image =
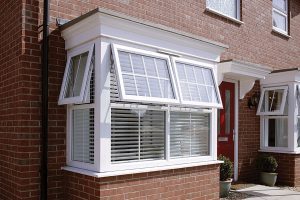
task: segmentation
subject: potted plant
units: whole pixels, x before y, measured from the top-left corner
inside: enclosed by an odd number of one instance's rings
[[[257,167],[260,172],[260,180],[262,184],[269,186],[274,186],[276,182],[278,173],[275,173],[276,170],[278,166],[278,164],[276,160],[273,156],[267,155],[262,155],[258,157],[257,162]]]
[[[231,186],[232,181],[232,177],[231,179],[233,172],[232,174],[233,165],[231,161],[226,157],[222,155],[219,155],[217,159],[223,161],[220,166],[220,196],[221,198],[226,197],[228,196]]]

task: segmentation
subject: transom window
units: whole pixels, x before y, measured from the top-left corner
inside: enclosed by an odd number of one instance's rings
[[[273,27],[274,29],[283,33],[288,34],[288,0],[273,0]]]
[[[286,101],[288,87],[286,86],[283,87],[278,87],[264,88],[262,91],[262,96],[259,103],[258,112],[259,115],[283,115],[286,107],[287,110]]]
[[[206,5],[209,9],[213,10],[222,14],[239,20],[240,18],[240,0],[206,0]]]

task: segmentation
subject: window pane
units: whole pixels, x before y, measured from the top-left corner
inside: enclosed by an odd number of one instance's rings
[[[278,118],[274,119],[268,119],[266,120],[268,124],[268,146],[271,147],[287,147],[288,145],[288,119],[286,118]]]
[[[230,119],[231,109],[230,105],[231,107],[230,103],[231,99],[230,97],[231,93],[230,95],[230,90],[225,90],[225,132],[226,134],[230,134],[231,129],[230,128],[230,123],[231,125]]]
[[[297,140],[297,146],[300,147],[300,119],[298,115],[297,124],[298,135]]]
[[[73,134],[72,135],[72,159],[75,161],[83,162],[88,163],[94,163],[94,109],[90,108],[92,109],[86,109],[74,110],[73,113],[72,130]]]
[[[183,157],[200,156],[209,155],[210,127],[210,114],[198,113],[176,112],[171,112],[170,115],[170,155],[172,158]]]
[[[207,0],[207,7],[215,10],[219,12],[234,18],[238,18],[237,15],[237,9],[240,9],[238,8],[237,7],[237,0]]]
[[[173,88],[171,82],[167,61],[162,59],[130,53],[119,51],[119,56],[124,87],[125,89],[125,94],[128,95],[148,97],[175,99]]]
[[[264,93],[263,99],[262,101],[261,112],[277,112],[281,110],[281,106],[283,99],[284,91],[286,90],[282,89],[276,89],[274,90],[266,90]]]
[[[179,78],[180,85],[181,89],[182,97],[184,101],[204,102],[213,103],[219,103],[219,101],[217,97],[217,93],[213,77],[212,70],[210,69],[192,65],[180,63],[176,63],[176,67]],[[186,72],[186,78],[181,74],[185,74]]]
[[[283,15],[280,14],[274,11],[273,12],[273,26],[280,29],[284,31],[287,31],[287,27],[286,20],[287,16]]]
[[[288,11],[287,10],[287,7],[286,0],[273,0],[273,6],[278,9],[284,12]]]
[[[67,81],[65,96],[64,95],[65,98],[74,97],[80,96],[81,88],[82,88],[83,80],[87,62],[88,54],[90,52],[85,52],[85,53],[75,56],[71,58],[70,63]]]
[[[143,160],[150,160],[165,159],[164,151],[165,153],[165,116],[163,111],[143,110],[131,109],[114,109],[114,107],[111,111],[111,158],[112,162],[125,162]]]

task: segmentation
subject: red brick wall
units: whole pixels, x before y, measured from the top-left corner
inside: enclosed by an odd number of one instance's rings
[[[241,100],[239,100],[239,122],[238,151],[239,171],[238,173],[240,181],[256,181],[257,176],[253,176],[253,173],[255,173],[255,165],[254,161],[258,154],[258,151],[260,147],[260,118],[256,114],[256,108],[249,109],[248,104],[248,99],[257,92],[259,94],[260,89],[259,82],[256,82],[252,90]]]
[[[187,168],[172,170],[127,175],[102,178],[95,178],[70,172],[65,172],[65,199],[73,200],[83,200],[87,199],[92,200],[96,199],[105,200],[121,200],[126,199],[139,200],[148,199],[146,200],[154,199],[152,200],[165,199],[173,200],[182,199],[207,199],[205,200],[219,199],[219,165],[210,165],[212,166],[207,166]]]

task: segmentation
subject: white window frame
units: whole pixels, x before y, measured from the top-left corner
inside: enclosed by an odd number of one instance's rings
[[[288,90],[288,86],[279,86],[277,87],[267,87],[262,89],[261,95],[258,107],[257,114],[258,115],[283,115],[286,102]],[[280,106],[280,110],[277,110],[273,112],[265,111],[261,111],[262,103],[263,105],[264,96],[266,91],[279,90],[281,89],[285,90],[284,91],[281,104]]]
[[[144,102],[152,103],[173,104],[179,104],[179,99],[177,90],[175,82],[175,79],[171,65],[170,58],[168,55],[161,54],[149,51],[139,49],[121,45],[115,44],[112,43],[111,46],[114,58],[115,66],[118,79],[120,96],[121,96],[121,100],[125,101]],[[173,91],[174,99],[164,98],[153,97],[149,97],[133,95],[126,95],[123,78],[119,58],[119,54],[118,52],[119,50],[130,53],[132,53],[144,56],[148,56],[166,60],[169,72],[170,80]]]
[[[202,62],[188,59],[182,58],[174,58],[173,56],[172,61],[173,65],[175,69],[174,69],[177,82],[177,84],[180,96],[180,100],[183,105],[196,106],[198,106],[210,108],[223,108],[222,102],[221,99],[220,94],[217,83],[216,76],[213,65],[207,62]],[[212,73],[212,78],[214,82],[214,88],[216,93],[217,99],[219,103],[198,102],[196,101],[187,101],[183,99],[182,91],[181,90],[179,76],[177,70],[176,62],[184,63],[185,64],[189,64],[198,67],[209,69]]]
[[[236,0],[236,17],[233,17],[222,12],[213,8],[209,7],[207,1],[209,0],[206,0],[206,8],[214,13],[216,13],[222,16],[226,16],[224,17],[229,18],[235,20],[241,20],[241,3],[240,5],[241,1],[240,3],[241,0]]]
[[[288,21],[289,11],[288,4],[288,0],[284,1],[286,2],[286,13],[284,12],[280,9],[275,6],[277,5],[274,5],[273,0],[272,1],[272,28],[276,31],[277,31],[286,35],[288,35],[288,28],[289,26]],[[280,15],[285,17],[286,26],[286,30],[281,29],[273,25],[274,12]]]
[[[91,71],[90,67],[91,63],[91,59],[93,54],[94,44],[86,44],[68,52],[67,55],[67,62],[65,70],[62,84],[58,102],[58,105],[71,104],[77,104],[84,103],[87,97],[85,96],[88,94],[87,89],[87,84],[89,76],[91,76]],[[70,66],[71,59],[75,56],[85,53],[86,52],[88,52],[88,56],[83,79],[81,86],[80,95],[75,97],[64,97],[66,92],[67,86],[67,82],[69,74]]]

